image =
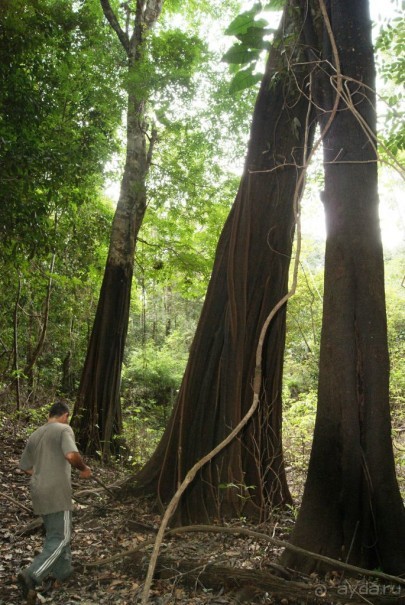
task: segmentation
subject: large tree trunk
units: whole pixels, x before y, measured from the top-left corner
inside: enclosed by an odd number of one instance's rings
[[[119,199],[113,221],[109,251],[94,323],[83,370],[72,423],[75,429],[77,442],[82,451],[88,454],[101,453],[105,459],[119,448],[119,436],[121,432],[120,384],[123,356],[128,324],[134,257],[137,237],[146,209],[146,193],[145,182],[150,163],[154,137],[153,135],[148,147],[146,142],[145,101],[130,83],[127,112],[127,141],[126,158]],[[154,25],[160,13],[162,0],[137,1],[133,35],[129,38],[127,33],[121,29],[116,15],[112,10],[108,0],[100,0],[106,17],[117,34],[128,56],[128,82],[137,70],[142,57],[144,36],[147,30]]]
[[[169,424],[152,458],[135,477],[131,488],[138,492],[155,494],[161,502],[167,502],[192,465],[223,440],[245,414],[252,403],[255,354],[260,331],[268,314],[286,292],[295,226],[294,193],[303,162],[305,134],[309,103],[296,85],[304,86],[305,70],[300,66],[288,77],[278,75],[287,72],[287,60],[293,60],[291,49],[284,46],[284,29],[293,27],[283,20],[278,37],[279,43],[272,48],[254,112],[245,169],[233,207],[220,237],[212,275],[177,402]],[[281,392],[286,310],[284,306],[276,315],[267,334],[262,361],[262,379],[260,411],[238,438],[202,469],[184,495],[177,512],[177,523],[185,523],[241,514],[261,517],[266,514],[268,505],[278,506],[291,502],[285,476],[281,438]]]
[[[331,0],[330,19],[339,54],[348,102],[342,101],[324,140],[325,182],[324,198],[327,227],[324,304],[320,359],[318,406],[314,438],[303,501],[291,540],[295,545],[367,568],[379,567],[388,573],[401,574],[405,573],[405,514],[396,479],[392,447],[389,404],[389,368],[384,290],[383,256],[378,215],[377,168],[373,137],[376,129],[374,88],[375,80],[367,0]],[[314,570],[314,562],[291,552],[285,552],[282,558],[283,564],[308,572]],[[317,80],[326,103],[323,108],[330,111],[335,93],[327,76]],[[325,125],[329,113],[321,115],[321,123]]]

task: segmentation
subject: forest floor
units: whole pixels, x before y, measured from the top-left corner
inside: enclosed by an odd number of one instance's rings
[[[346,584],[346,593],[336,594],[336,573],[323,578],[298,576],[288,578],[298,591],[294,597],[294,590],[268,590],[252,575],[251,581],[234,582],[245,573],[276,573],[280,547],[254,536],[223,533],[198,532],[176,535],[164,541],[161,551],[163,561],[153,582],[148,603],[157,605],[239,605],[244,603],[274,605],[349,603],[379,603],[383,601],[359,598],[359,584]],[[75,605],[106,604],[126,605],[139,603],[153,542],[160,523],[160,516],[150,510],[147,502],[139,500],[122,500],[114,498],[94,481],[78,481],[76,476],[74,483],[75,504],[72,549],[75,572],[71,578],[59,588],[49,592],[39,589],[36,605],[47,604]],[[0,440],[2,456],[0,463],[0,605],[15,605],[23,602],[16,581],[16,575],[19,569],[27,566],[42,546],[43,538],[41,525],[30,510],[31,506],[27,476],[18,469],[18,462],[27,437],[23,426],[6,421],[3,425]],[[286,539],[293,523],[290,515],[286,514],[260,526],[250,527],[241,519],[227,528],[250,530],[281,539]],[[128,469],[93,465],[94,473],[105,484],[111,486],[128,473]],[[203,574],[211,564],[213,568],[212,576]],[[232,577],[227,579],[224,569],[229,571]],[[403,602],[402,598],[397,599],[388,602]],[[122,555],[131,549],[133,554]],[[106,562],[114,556],[114,561]]]

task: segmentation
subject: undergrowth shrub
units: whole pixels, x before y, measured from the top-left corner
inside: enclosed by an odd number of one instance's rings
[[[130,457],[133,464],[143,464],[153,452],[167,424],[174,404],[184,371],[187,359],[188,353],[182,334],[178,332],[173,332],[166,339],[162,346],[158,346],[151,341],[143,348],[133,350],[129,356],[123,370],[123,421],[124,437],[130,452]]]
[[[283,416],[283,438],[284,452],[289,484],[292,495],[294,499],[301,498],[305,481],[308,465],[312,442],[316,411],[317,395],[315,389],[305,393],[299,393],[296,398],[288,398],[285,400]]]

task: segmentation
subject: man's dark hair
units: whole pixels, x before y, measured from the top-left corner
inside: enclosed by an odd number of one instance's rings
[[[56,401],[51,407],[49,411],[49,417],[59,417],[65,414],[66,413],[70,413],[69,407],[65,402],[61,401]]]

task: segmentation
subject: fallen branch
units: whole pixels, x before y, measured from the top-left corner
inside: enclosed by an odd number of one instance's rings
[[[29,508],[22,504],[18,501],[10,496],[2,492],[0,492],[0,496],[6,499],[14,504],[23,510],[31,514],[32,514],[32,509]]]
[[[321,561],[329,565],[334,569],[339,569],[363,576],[377,578],[405,586],[405,579],[395,576],[374,570],[368,570],[322,555],[308,551],[302,548],[289,543],[269,536],[265,534],[244,528],[233,528],[213,526],[197,525],[191,526],[180,527],[170,531],[178,533],[204,531],[208,531],[218,533],[224,533],[245,535],[257,539],[265,540],[275,546],[299,553],[310,558]]]
[[[204,562],[193,560],[179,560],[166,556],[160,556],[154,574],[161,579],[172,580],[177,579],[181,576],[182,581],[188,584],[217,589],[224,587],[227,592],[232,592],[236,603],[251,603],[255,598],[270,592],[271,596],[309,605],[318,605],[328,603],[347,604],[350,599],[350,605],[363,605],[368,602],[377,605],[392,605],[405,602],[398,585],[385,586],[375,583],[343,581],[336,585],[319,581],[314,583],[286,580],[277,576],[265,569],[258,570],[242,568],[234,568],[211,562]],[[139,555],[132,562],[139,570],[140,575],[144,573],[145,563],[143,557]]]
[[[174,528],[166,532],[165,538],[185,533],[198,532],[204,533],[237,534],[253,538],[259,540],[263,540],[275,546],[286,549],[323,562],[330,566],[334,570],[340,570],[345,571],[362,576],[380,579],[395,584],[405,586],[405,579],[375,570],[370,570],[362,568],[322,555],[308,551],[302,548],[270,536],[266,534],[245,528],[203,525],[193,525]],[[115,555],[106,559],[101,559],[83,566],[87,567],[95,567],[105,565],[135,554],[139,551],[155,543],[155,537],[140,544],[133,548]]]
[[[119,499],[115,493],[97,477],[93,474],[92,476],[93,480],[103,488],[112,498],[117,500]]]

